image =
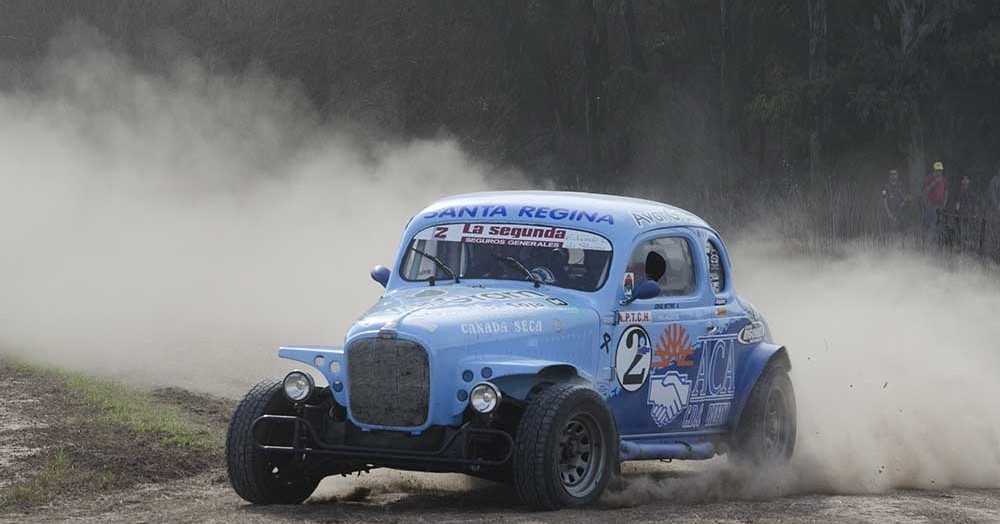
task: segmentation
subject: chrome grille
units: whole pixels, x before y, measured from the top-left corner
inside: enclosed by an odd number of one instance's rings
[[[404,340],[375,338],[356,341],[349,346],[347,354],[350,412],[357,421],[364,424],[390,426],[420,426],[427,420],[430,382],[428,353],[418,344]]]

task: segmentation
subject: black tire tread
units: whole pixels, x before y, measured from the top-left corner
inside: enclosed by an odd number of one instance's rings
[[[591,395],[598,403],[603,403],[603,399],[590,388],[570,383],[552,385],[533,399],[523,414],[515,436],[515,450],[513,458],[513,482],[518,498],[526,505],[543,510],[554,510],[564,508],[565,504],[554,490],[562,488],[557,483],[558,479],[552,479],[546,454],[551,450],[550,441],[554,422],[564,404],[576,395]],[[617,472],[617,442],[606,442],[608,460],[607,466],[609,478]],[[612,440],[617,438],[617,432],[613,426],[610,430]]]
[[[741,414],[738,428],[735,436],[732,457],[736,462],[752,465],[762,465],[765,461],[760,455],[761,445],[755,441],[756,436],[761,434],[764,418],[758,415],[764,411],[768,396],[776,381],[786,381],[791,398],[793,411],[791,416],[795,416],[794,408],[795,404],[794,392],[787,365],[780,361],[769,363],[755,384]],[[794,450],[794,434],[791,446]]]
[[[274,379],[266,379],[253,387],[238,404],[228,426],[226,442],[226,455],[227,471],[230,482],[237,494],[246,501],[256,504],[298,504],[310,496],[318,483],[318,480],[307,480],[300,485],[275,487],[266,484],[265,479],[260,478],[257,463],[261,458],[263,452],[256,447],[252,433],[252,422],[267,413],[274,403],[276,395],[283,395],[281,381]]]

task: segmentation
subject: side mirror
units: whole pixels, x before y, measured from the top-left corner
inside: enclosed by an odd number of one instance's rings
[[[387,285],[391,274],[391,270],[385,266],[379,265],[375,265],[370,272],[372,279],[379,283],[385,288]]]
[[[656,281],[650,280],[646,280],[636,286],[631,297],[626,300],[622,301],[622,305],[626,305],[630,304],[636,300],[643,300],[655,298],[659,296],[661,292],[660,286]]]

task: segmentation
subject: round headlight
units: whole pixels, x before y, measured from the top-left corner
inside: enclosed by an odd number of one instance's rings
[[[501,395],[498,389],[492,383],[484,382],[473,387],[470,393],[469,398],[470,405],[478,412],[485,414],[491,413],[499,406],[501,399]]]
[[[295,402],[299,402],[308,398],[311,394],[315,386],[313,378],[308,374],[297,370],[291,372],[284,378],[283,385],[284,394],[291,400]]]

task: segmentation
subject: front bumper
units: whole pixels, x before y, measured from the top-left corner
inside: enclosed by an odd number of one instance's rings
[[[256,447],[270,452],[300,455],[313,455],[365,465],[406,468],[423,466],[432,469],[460,471],[482,467],[494,467],[506,464],[513,454],[514,444],[509,434],[497,429],[474,427],[467,423],[457,428],[441,428],[441,443],[429,449],[418,449],[425,446],[412,446],[410,450],[402,447],[372,447],[332,443],[325,441],[312,423],[305,417],[286,415],[263,415],[253,422],[251,430]],[[291,425],[291,440],[280,445],[260,441],[261,436],[270,434],[274,425]],[[394,432],[396,440],[410,438],[417,440],[416,436]]]

